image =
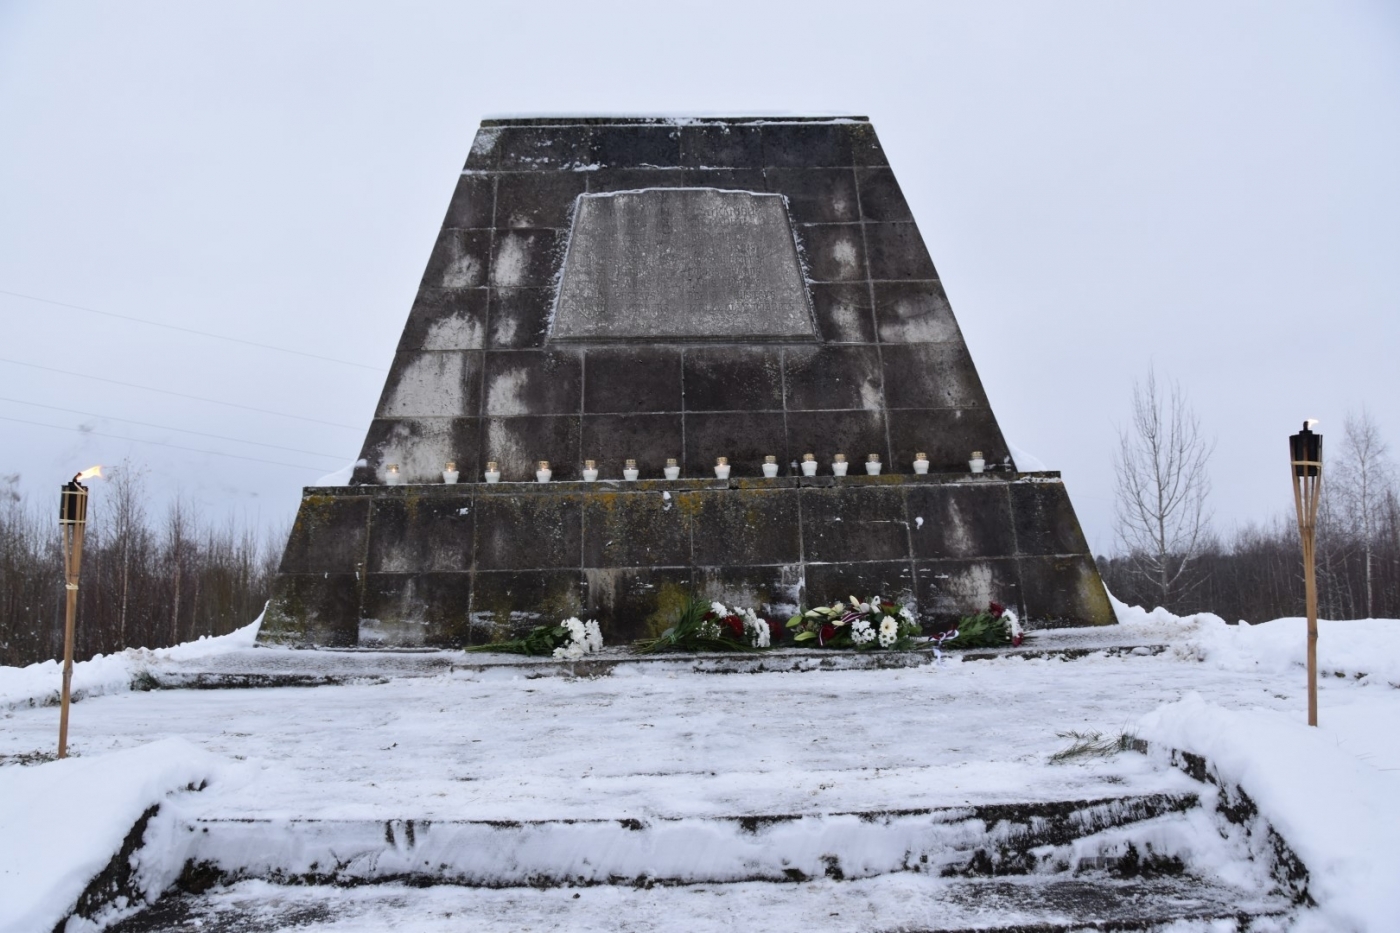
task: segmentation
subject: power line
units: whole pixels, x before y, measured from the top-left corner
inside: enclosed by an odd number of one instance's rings
[[[6,358],[0,358],[0,362],[32,368],[80,378],[103,382],[141,390],[266,414],[357,431],[363,430],[358,426],[354,426],[264,409],[147,386],[110,379]]]
[[[16,292],[0,289],[1,294],[28,300],[167,329],[274,351],[306,357],[379,372],[386,372],[385,368],[305,352],[181,326],[149,320],[132,316],[80,306]]]
[[[334,455],[254,441],[163,425],[88,412],[0,396],[0,401],[9,402],[107,420],[111,420],[159,429],[195,435],[239,443],[265,447],[292,452],[296,452],[338,460],[344,460],[343,455]]]
[[[187,447],[163,442],[146,440],[63,426],[30,421],[0,415],[0,420],[80,433],[89,436],[96,436],[132,442],[165,447],[210,455],[288,467],[315,472],[324,468],[287,463],[220,452]]]

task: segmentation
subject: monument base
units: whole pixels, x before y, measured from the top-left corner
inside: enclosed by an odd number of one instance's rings
[[[265,642],[333,646],[463,646],[488,642],[572,615],[597,618],[609,644],[660,634],[692,594],[782,618],[809,605],[877,594],[914,603],[924,624],[943,624],[985,609],[992,600],[1013,608],[1031,628],[1111,624],[1112,609],[1057,472],[707,480],[700,479],[502,484],[307,487],[259,639]]]

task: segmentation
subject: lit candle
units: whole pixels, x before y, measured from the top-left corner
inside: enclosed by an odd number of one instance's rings
[[[626,459],[623,472],[624,479],[630,481],[639,479],[639,472],[635,459]]]
[[[498,466],[498,462],[494,461],[488,461],[486,465],[485,475],[485,481],[489,484],[499,483],[501,476]]]
[[[582,473],[584,481],[592,482],[597,480],[599,474],[595,460],[586,460]]]
[[[457,484],[460,475],[457,469],[455,462],[449,460],[445,465],[442,475],[445,484]]]
[[[845,455],[841,453],[836,453],[833,458],[832,468],[835,476],[846,476],[848,467]]]
[[[538,462],[538,467],[536,471],[536,478],[538,483],[549,483],[552,477],[549,461],[542,460]]]
[[[970,471],[975,474],[979,474],[983,472],[985,468],[985,462],[982,451],[973,451],[969,464]]]
[[[803,455],[801,466],[804,476],[815,476],[819,466],[814,453],[807,453]]]
[[[730,466],[727,457],[721,457],[716,458],[716,464],[714,468],[716,479],[727,480],[730,475]]]
[[[386,469],[386,485],[396,486],[401,484],[401,476],[399,468],[397,464],[389,464]]]
[[[882,466],[879,454],[872,453],[867,456],[866,467],[867,474],[872,476],[880,474]]]
[[[778,463],[775,455],[769,455],[764,457],[764,462],[762,466],[763,475],[768,478],[775,478],[778,474]]]
[[[676,458],[668,458],[663,471],[664,475],[667,480],[675,480],[679,478],[680,472],[680,467]]]
[[[929,463],[926,453],[922,452],[917,452],[913,463],[915,474],[927,474],[929,469]]]

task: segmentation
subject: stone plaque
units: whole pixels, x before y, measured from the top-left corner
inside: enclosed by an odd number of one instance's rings
[[[549,337],[554,341],[669,340],[818,340],[785,202],[781,195],[705,188],[665,188],[582,195],[578,199]]]

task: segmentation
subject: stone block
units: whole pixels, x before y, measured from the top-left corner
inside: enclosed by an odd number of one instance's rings
[[[532,415],[579,413],[582,406],[582,355],[578,350],[555,350],[487,351],[485,361],[484,394],[486,415],[504,417]]]
[[[494,226],[498,229],[521,228],[567,228],[577,197],[586,190],[586,173],[573,171],[553,171],[502,174],[497,182],[494,218]]]
[[[886,167],[858,169],[856,174],[860,199],[860,210],[862,219],[874,222],[912,222],[914,218],[891,169]]]
[[[620,192],[636,192],[647,189],[692,187],[689,172],[676,168],[634,168],[630,169],[616,169],[603,173],[588,173],[588,193],[593,195]]]
[[[685,350],[683,359],[684,405],[687,412],[724,411],[781,411],[783,407],[782,351],[776,348],[724,346],[720,347],[692,347]]]
[[[883,382],[885,403],[891,409],[908,409],[987,408],[987,400],[971,358],[963,344],[958,343],[891,345],[883,347],[880,355],[884,372]]]
[[[760,130],[757,126],[726,124],[701,124],[680,127],[681,164],[694,168],[737,168],[758,169],[763,163]]]
[[[930,281],[878,282],[874,284],[875,319],[880,341],[884,343],[961,343],[962,338],[941,283],[935,280]]]
[[[848,343],[866,344],[875,342],[875,331],[869,287],[864,283],[831,283],[809,285],[819,335],[825,344]]]
[[[489,629],[475,631],[471,621],[472,575],[468,572],[426,572],[421,570],[411,573],[371,573],[366,579],[364,601],[358,631],[358,643],[364,647],[386,646],[403,647],[458,647],[485,641],[489,636]]]
[[[459,178],[444,221],[444,228],[471,229],[491,228],[494,206],[495,179],[492,175],[475,174],[462,174]]]
[[[1015,610],[1025,618],[1018,563],[1014,558],[998,557],[974,560],[915,561],[920,617],[926,622],[940,625],[955,624],[960,618],[986,611],[992,601]]]
[[[1059,482],[1023,482],[1010,485],[1009,491],[1018,545],[1018,553],[1022,555],[1069,555],[1087,554],[1089,550],[1070,502],[1065,486]]]
[[[1018,560],[1024,593],[1024,618],[1037,627],[1066,627],[1111,624],[1115,621],[1111,605],[1093,559],[1087,555],[1055,557],[1025,557]]]
[[[682,416],[678,413],[660,414],[608,415],[584,415],[582,421],[582,459],[595,459],[606,472],[599,474],[606,479],[621,479],[625,459],[635,459],[642,476],[649,479],[662,477],[667,458],[682,458],[684,445]]]
[[[504,172],[526,172],[572,169],[589,165],[591,160],[591,128],[584,125],[569,126],[509,126],[500,128],[493,148],[497,157],[497,167]]]
[[[729,457],[732,477],[761,477],[763,458],[768,455],[777,456],[779,464],[787,464],[790,458],[785,446],[784,415],[780,412],[719,412],[686,414],[684,427],[686,446],[683,463],[683,475],[691,477],[714,477],[713,469],[717,456]]]
[[[473,562],[474,504],[469,485],[464,487],[461,496],[426,496],[415,494],[414,487],[408,487],[406,496],[392,498],[382,497],[372,500],[367,570],[372,574],[392,573],[409,574],[420,572],[470,572]]]
[[[857,195],[855,174],[851,168],[834,168],[826,169],[796,168],[788,169],[772,168],[765,171],[769,190],[786,197],[792,221],[799,224],[850,223],[861,220],[861,211]]]
[[[482,420],[474,417],[422,417],[412,418],[375,419],[371,423],[361,455],[366,466],[357,467],[352,483],[385,484],[388,464],[399,464],[402,482],[409,484],[439,484],[445,463],[453,460],[464,477],[479,476]]]
[[[397,353],[375,414],[377,418],[474,417],[480,412],[483,351],[454,351],[420,350]]]
[[[687,569],[690,565],[691,514],[672,493],[669,499],[661,492],[600,491],[583,498],[583,565],[587,568],[678,567]]]
[[[744,191],[759,193],[770,192],[763,170],[756,168],[726,169],[713,168],[709,169],[687,169],[682,173],[684,186],[689,187]]]
[[[633,168],[646,166],[672,167],[681,165],[680,127],[662,124],[653,126],[600,126],[594,128],[590,149],[591,162],[609,168]]]
[[[483,230],[468,230],[444,229],[439,236],[431,254],[421,283],[423,287],[458,288],[475,288],[486,284],[488,266],[490,262],[491,232]]]
[[[584,413],[679,412],[682,408],[681,351],[678,347],[630,346],[588,349],[585,356],[584,387]]]
[[[882,410],[881,365],[879,352],[874,346],[822,346],[784,349],[784,380],[787,411],[862,409],[875,412]]]
[[[398,352],[422,350],[477,350],[484,348],[489,291],[483,288],[457,289],[422,288],[417,295],[398,347]]]
[[[832,123],[795,122],[766,124],[761,128],[764,166],[781,167],[850,167],[853,163],[852,139],[842,125]]]
[[[361,575],[356,573],[295,573],[281,572],[276,579],[259,637],[261,642],[308,647],[352,647],[358,644],[358,624],[361,593]]]
[[[677,495],[678,505],[692,514],[692,552],[695,565],[704,567],[798,563],[801,558],[798,500],[791,490],[732,489],[713,492],[685,492]]]
[[[695,572],[695,590],[697,597],[710,602],[719,601],[730,607],[752,608],[759,615],[784,621],[797,611],[802,602],[803,565],[795,564],[763,566],[725,566],[697,568]]]
[[[581,476],[581,415],[561,415],[557,416],[531,416],[485,419],[481,459],[482,471],[486,462],[497,461],[505,482],[534,482],[537,461],[549,460],[555,481],[578,480]]]
[[[553,289],[546,287],[525,287],[521,288],[490,288],[489,316],[489,346],[493,349],[544,348],[554,295]]]
[[[585,616],[588,602],[587,576],[579,569],[555,569],[557,570],[477,571],[473,576],[473,592],[470,625],[472,643],[477,644],[520,637],[536,626],[556,623],[571,616]]]
[[[368,500],[316,495],[303,497],[280,563],[279,572],[285,574],[336,572],[352,574],[363,569],[366,552],[367,523],[369,512]]]
[[[807,488],[800,491],[803,535],[803,558],[809,563],[852,563],[870,561],[904,561],[907,565],[910,555],[910,536],[903,488],[843,485],[829,488]]]
[[[476,497],[475,534],[476,569],[481,570],[531,570],[581,567],[582,554],[582,503],[580,495],[575,493],[531,493],[517,494],[499,493],[481,494]]]
[[[1014,555],[1016,546],[1006,482],[985,483],[943,483],[911,484],[906,492],[914,557],[920,560],[968,559]]]
[[[939,277],[915,224],[911,223],[879,223],[865,225],[866,240],[871,280],[926,280]]]
[[[809,275],[814,282],[847,282],[862,281],[867,278],[864,240],[861,224],[800,225],[797,229]]]
[[[640,638],[658,636],[674,623],[686,601],[694,590],[692,571],[688,568],[596,568],[585,570],[588,602],[581,617],[597,619],[606,645],[625,644]]]
[[[883,463],[888,464],[890,459],[886,441],[885,418],[883,412],[858,410],[826,412],[789,412],[786,417],[788,460],[783,461],[783,473],[788,472],[790,460],[800,460],[805,453],[813,453],[819,462],[819,475],[830,476],[833,454],[844,453],[848,459],[850,476],[865,476],[864,462],[869,453],[879,454]]]
[[[839,601],[847,601],[852,595],[866,601],[873,596],[881,596],[902,604],[916,600],[916,583],[913,564],[906,560],[894,561],[874,561],[808,565],[806,577],[807,607]]]
[[[1008,451],[996,421],[988,409],[953,409],[925,410],[891,410],[886,413],[891,446],[889,471],[910,474],[915,453],[925,452],[930,460],[930,471],[934,473],[968,473],[970,454],[975,450],[980,450],[989,464],[1000,464]]]
[[[490,285],[497,288],[547,286],[553,283],[566,240],[562,233],[552,230],[530,229],[496,233],[491,253]]]

